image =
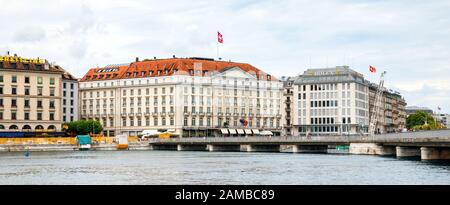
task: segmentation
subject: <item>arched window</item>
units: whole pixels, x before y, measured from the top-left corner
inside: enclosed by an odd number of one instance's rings
[[[0,130],[4,130],[5,129],[4,125],[1,125],[0,123]]]
[[[37,125],[35,128],[36,131],[43,131],[44,127],[41,125]]]
[[[53,125],[49,125],[51,126],[48,126],[47,130],[50,131],[56,131],[56,127]]]
[[[30,131],[32,129],[31,126],[27,125],[24,125],[22,128],[22,130]]]
[[[18,130],[18,126],[16,125],[11,125],[9,128],[9,130]]]

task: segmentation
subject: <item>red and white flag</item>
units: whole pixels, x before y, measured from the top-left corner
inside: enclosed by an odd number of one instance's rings
[[[370,72],[375,73],[376,73],[376,68],[372,66],[369,67]]]
[[[223,44],[223,36],[219,31],[218,34],[218,42]]]

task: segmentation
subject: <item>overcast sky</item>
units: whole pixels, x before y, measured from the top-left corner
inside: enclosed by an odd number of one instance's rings
[[[100,0],[92,1],[49,1],[0,0],[0,56],[8,50],[23,57],[41,57],[62,66],[77,77],[82,77],[89,68],[111,64],[131,62],[137,57],[143,58],[189,57],[196,56],[216,58],[217,30],[223,34],[224,43],[220,48],[220,56],[226,60],[249,63],[276,76],[290,76],[299,74],[309,67],[325,67],[345,64],[362,73],[371,81],[378,82],[379,75],[370,74],[368,67],[372,65],[388,72],[385,86],[399,91],[404,95],[409,105],[427,106],[435,110],[440,106],[444,112],[450,113],[450,0],[423,1],[419,0],[333,0],[273,0],[227,0],[213,1],[209,0],[131,1]]]

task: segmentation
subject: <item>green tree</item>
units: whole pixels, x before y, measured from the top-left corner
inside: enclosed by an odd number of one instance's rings
[[[406,124],[407,128],[417,130],[429,130],[440,129],[441,126],[435,120],[431,115],[425,112],[421,111],[417,111],[416,113],[410,115],[406,120]]]
[[[84,135],[92,133],[93,134],[100,134],[103,130],[103,128],[100,122],[99,121],[91,120],[78,120],[80,121],[75,121],[68,123],[66,127],[67,127],[66,131],[78,135]]]

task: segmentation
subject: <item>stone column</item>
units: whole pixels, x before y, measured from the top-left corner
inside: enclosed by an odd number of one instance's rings
[[[394,155],[396,154],[396,148],[393,146],[384,146],[380,144],[372,143],[351,143],[350,146],[349,153],[353,154],[368,155],[381,155],[385,156]]]
[[[409,147],[397,146],[396,149],[396,155],[398,158],[407,157],[420,157],[421,155],[421,151],[420,147]]]
[[[450,148],[446,148],[430,147],[422,147],[421,150],[421,159],[424,160],[449,160],[450,158]]]

